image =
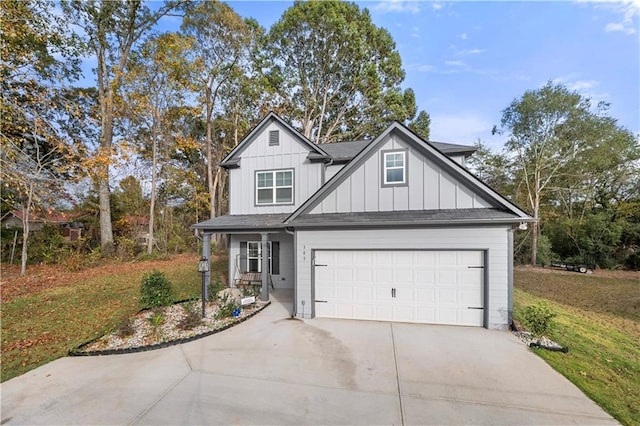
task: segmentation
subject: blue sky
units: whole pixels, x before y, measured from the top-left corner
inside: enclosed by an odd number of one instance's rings
[[[623,126],[636,133],[640,133],[640,0],[617,2],[566,1],[560,2],[455,1],[449,2],[433,1],[374,0],[355,2],[370,11],[374,23],[390,32],[401,55],[406,76],[403,86],[415,90],[418,107],[431,115],[431,140],[472,145],[479,139],[492,148],[500,149],[506,136],[490,135],[493,124],[499,125],[502,110],[527,90],[538,89],[550,79],[593,99],[595,103],[602,100],[611,104],[610,113]],[[292,5],[293,1],[229,1],[230,6],[242,16],[255,18],[267,30]],[[177,29],[179,18],[167,18],[159,25],[163,29]]]

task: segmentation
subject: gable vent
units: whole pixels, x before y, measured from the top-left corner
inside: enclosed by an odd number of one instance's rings
[[[278,146],[279,144],[279,132],[278,130],[274,130],[269,132],[269,146]]]

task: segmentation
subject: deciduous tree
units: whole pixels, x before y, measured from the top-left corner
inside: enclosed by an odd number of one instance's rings
[[[100,143],[93,162],[93,172],[99,188],[100,210],[100,227],[102,254],[109,257],[113,251],[113,237],[111,216],[109,167],[113,151],[114,135],[114,124],[118,111],[116,99],[132,49],[154,26],[160,18],[172,11],[179,2],[166,2],[153,11],[138,0],[63,0],[62,5],[66,18],[79,27],[89,52],[97,59],[96,74],[101,121]]]
[[[296,1],[271,28],[268,37],[268,50],[272,63],[267,73],[277,88],[285,118],[299,127],[305,136],[317,143],[354,139],[374,136],[392,120],[407,121],[415,116],[415,96],[411,90],[403,91],[400,86],[405,76],[398,51],[389,32],[374,25],[367,9],[361,9],[356,4],[339,1]]]

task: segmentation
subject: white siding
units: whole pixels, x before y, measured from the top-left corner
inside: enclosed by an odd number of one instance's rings
[[[297,292],[297,315],[302,316],[303,309],[302,302],[305,302],[304,316],[310,318],[310,308],[313,304],[312,293],[312,251],[316,249],[347,249],[386,250],[390,249],[483,250],[487,251],[486,275],[488,327],[496,329],[506,329],[508,325],[508,264],[510,258],[508,254],[508,227],[460,227],[456,228],[372,230],[339,230],[297,231],[297,274],[296,278]]]
[[[230,193],[229,214],[261,214],[284,213],[292,212],[317,191],[321,184],[322,163],[310,163],[307,159],[309,148],[295,138],[284,128],[273,122],[264,128],[244,150],[239,153],[241,167],[229,170]],[[276,169],[294,169],[294,205],[255,206],[255,170],[273,170]],[[269,146],[269,134],[270,130],[280,130],[280,143],[276,146]]]
[[[478,208],[489,208],[491,204],[476,194],[468,187],[421,153],[412,148],[397,135],[394,135],[357,169],[316,207],[312,210],[310,214],[385,211]],[[381,150],[408,149],[408,186],[383,187],[381,183]]]
[[[269,234],[269,241],[279,241],[280,245],[280,251],[279,255],[280,261],[280,274],[272,276],[274,287],[279,288],[293,288],[294,276],[293,247],[293,236],[286,233],[277,233],[275,234]],[[239,234],[237,235],[231,235],[228,248],[229,258],[229,286],[233,286],[234,280],[238,278],[240,273],[239,268],[240,241],[261,241],[261,235],[257,234]]]

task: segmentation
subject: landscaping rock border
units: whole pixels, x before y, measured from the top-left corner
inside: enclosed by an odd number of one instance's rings
[[[235,319],[219,328],[213,329],[203,333],[188,337],[149,345],[130,348],[98,350],[94,351],[83,351],[82,348],[90,345],[104,336],[98,337],[84,343],[76,348],[69,350],[68,356],[93,356],[112,355],[136,353],[154,350],[168,347],[189,342],[221,332],[249,319],[264,309],[272,303],[268,300],[256,310],[245,316]]]
[[[512,333],[522,341],[529,347],[534,348],[538,348],[556,352],[568,353],[568,348],[562,346],[548,338],[544,336],[538,337],[533,336],[531,332],[527,331],[519,324],[514,320],[512,326]]]

